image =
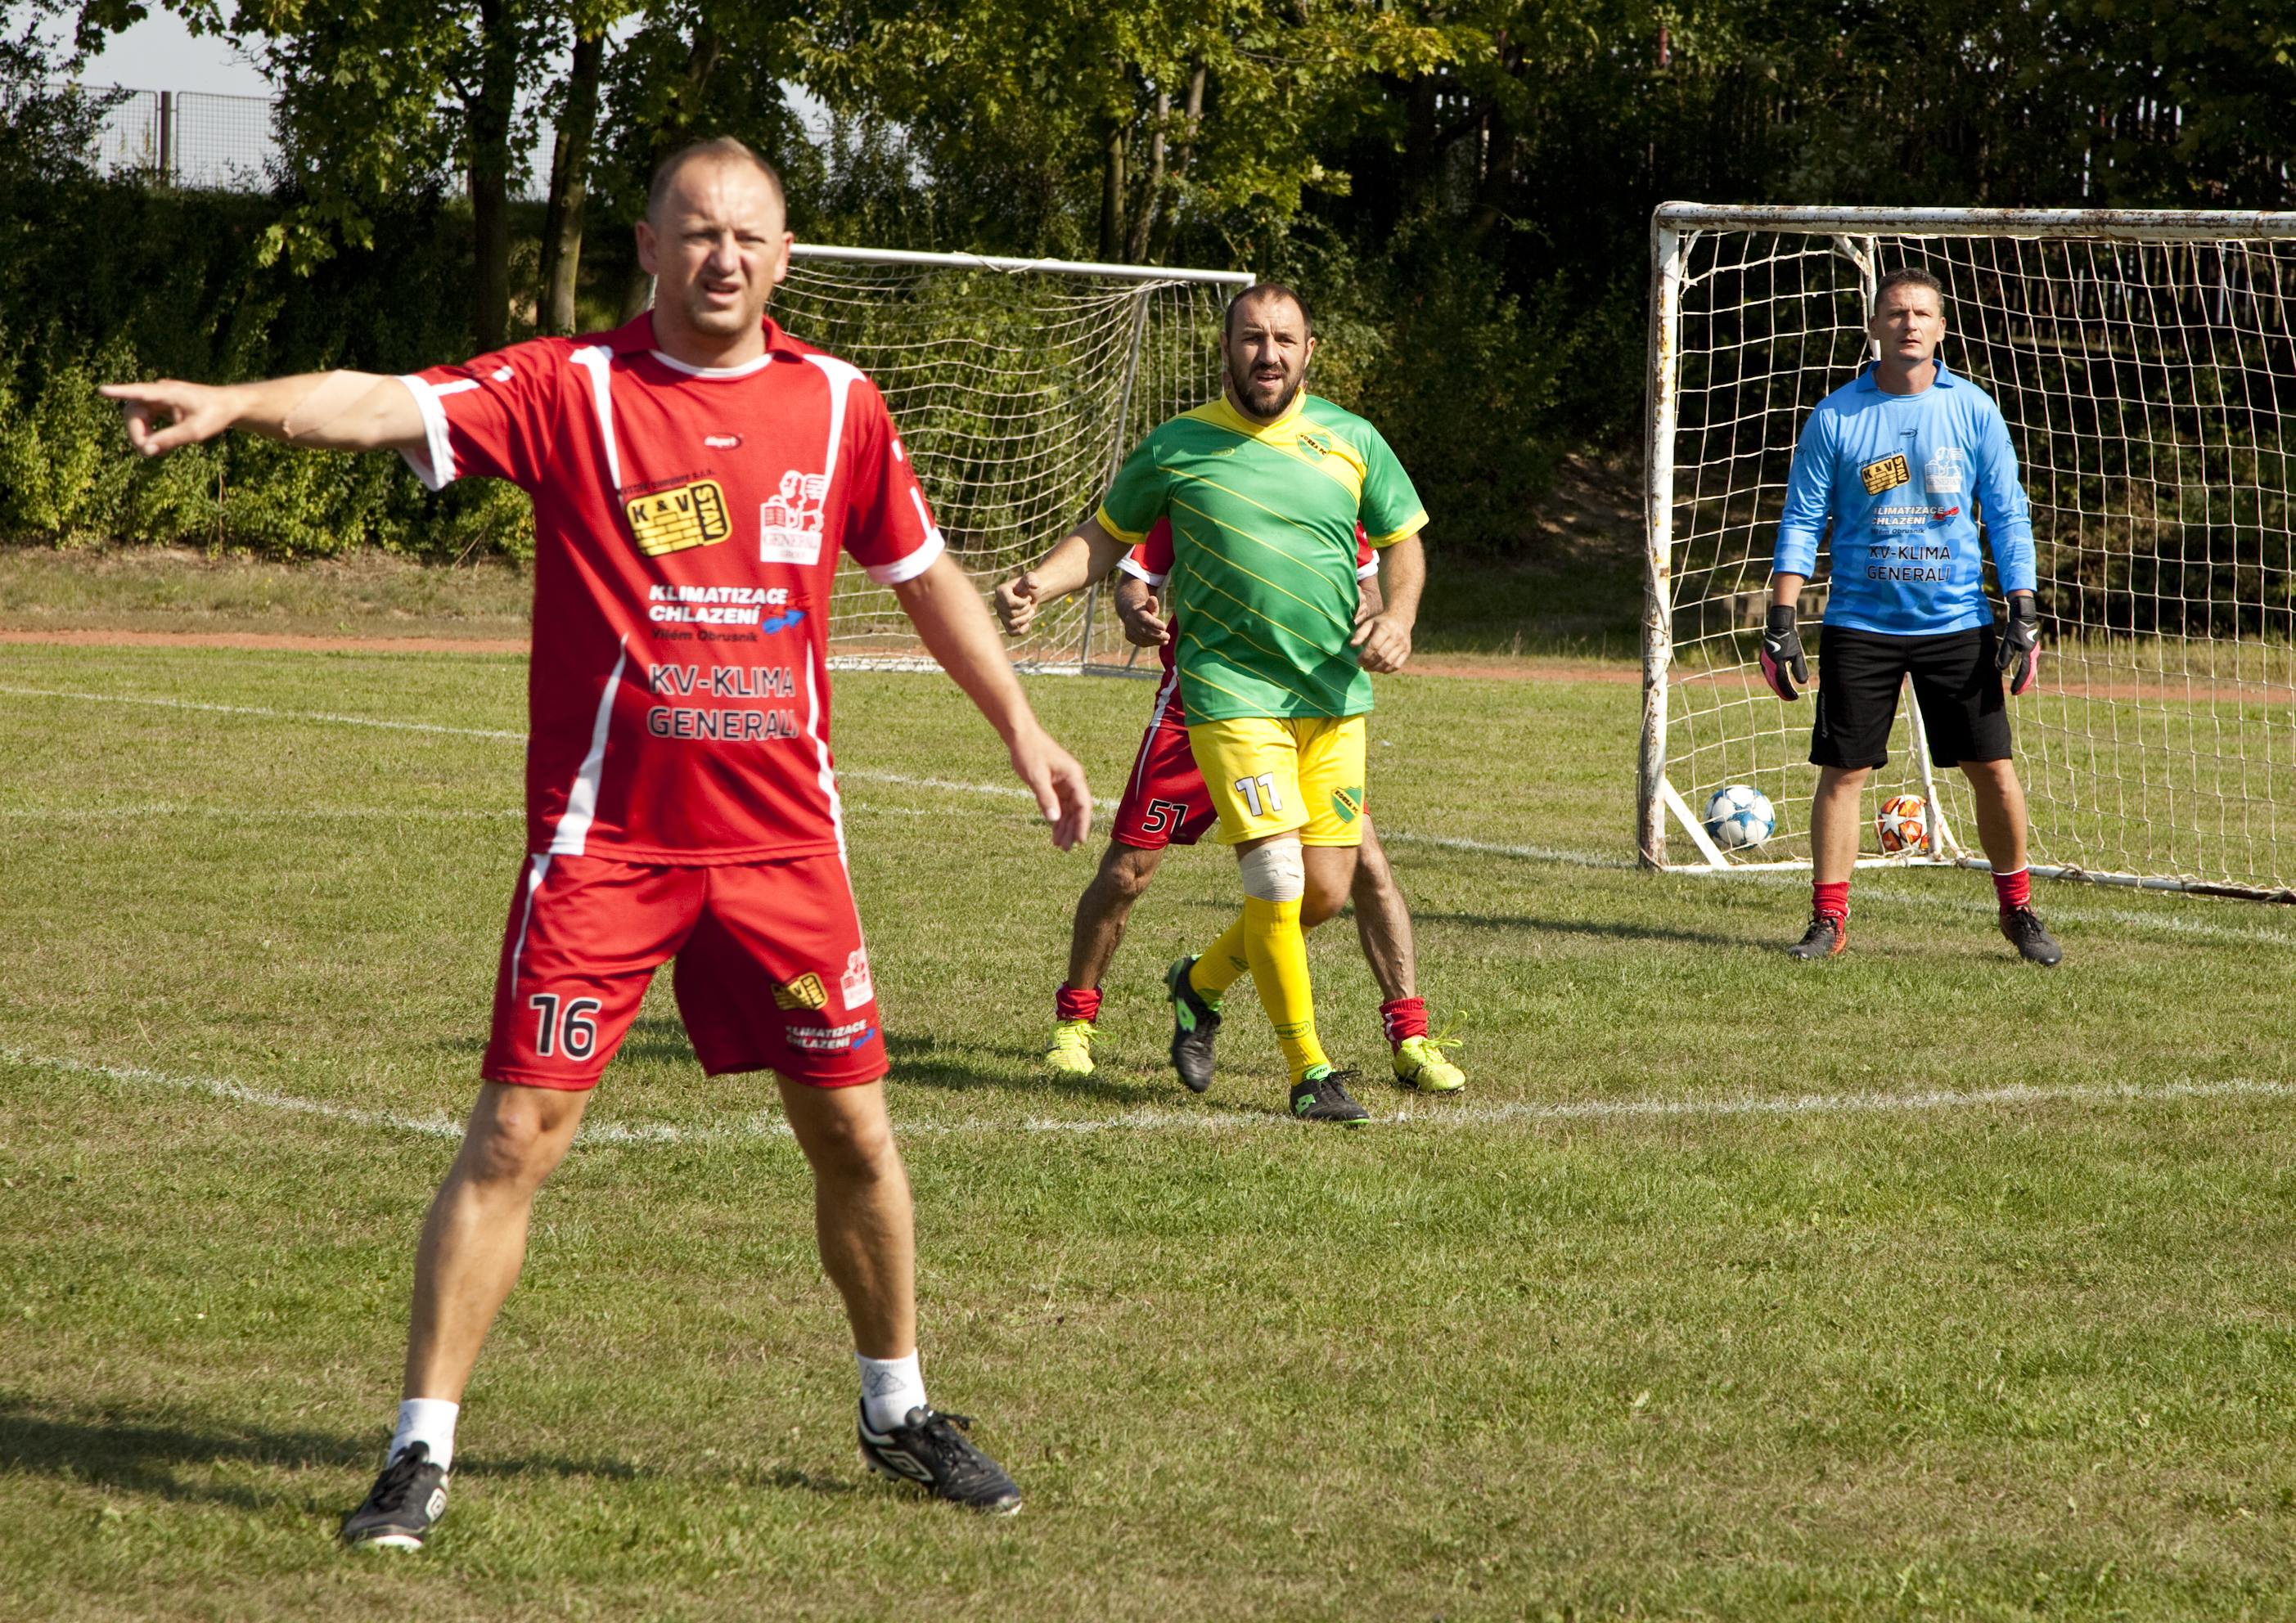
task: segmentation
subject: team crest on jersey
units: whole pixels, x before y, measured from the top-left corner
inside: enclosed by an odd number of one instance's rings
[[[840,981],[844,1006],[849,1012],[866,1005],[873,997],[873,983],[865,949],[857,948],[849,956],[849,962]]]
[[[1360,786],[1334,789],[1332,795],[1332,809],[1343,823],[1354,823],[1361,813],[1365,790]]]
[[[1858,471],[1864,488],[1868,495],[1879,495],[1886,491],[1909,483],[1911,480],[1910,469],[1906,457],[1902,454],[1896,454],[1864,465]]]
[[[1301,431],[1297,438],[1297,443],[1322,457],[1332,454],[1333,445],[1328,436],[1314,431]]]
[[[817,564],[821,554],[824,506],[830,480],[826,474],[803,474],[792,470],[783,474],[777,495],[761,504],[760,558],[763,562],[798,565]]]
[[[1960,447],[1946,446],[1933,451],[1925,463],[1924,482],[1928,493],[1933,496],[1957,495],[1963,491],[1964,483],[1964,457]]]
[[[827,994],[824,983],[817,973],[808,971],[789,982],[776,985],[774,989],[774,1001],[783,1011],[818,1010],[826,1006]]]
[[[626,503],[626,513],[640,551],[650,558],[723,542],[733,531],[722,488],[713,480],[701,480],[634,497]]]

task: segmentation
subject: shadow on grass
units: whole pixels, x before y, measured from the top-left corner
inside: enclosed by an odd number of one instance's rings
[[[1040,1070],[1041,1050],[1021,1044],[930,1038],[888,1033],[885,1043],[892,1068],[889,1080],[897,1086],[924,1086],[950,1092],[992,1091],[1037,1097],[1051,1094],[1131,1104],[1162,1098],[1167,1090],[1110,1078],[1104,1070],[1085,1078]],[[618,1066],[633,1062],[678,1064],[698,1070],[698,1061],[679,1021],[668,1016],[644,1016],[635,1021],[613,1062]],[[454,1038],[447,1045],[483,1051],[485,1043]]]
[[[1439,923],[1514,933],[1535,932],[1581,936],[1610,940],[1669,942],[1751,951],[1772,951],[1784,945],[1784,936],[1776,941],[1746,936],[1636,922],[1414,910],[1412,917],[1418,925]]]
[[[272,1466],[291,1471],[324,1468],[370,1471],[379,1467],[381,1430],[363,1437],[308,1430],[283,1430],[162,1414],[130,1404],[76,1411],[15,1396],[0,1397],[0,1471],[37,1471],[162,1499],[212,1501],[250,1510],[305,1500],[303,1492],[267,1489],[240,1480],[201,1480],[205,1470],[226,1463]],[[545,1473],[571,1477],[636,1478],[639,1471],[619,1461],[538,1455],[498,1459],[473,1454],[464,1468],[496,1475]]]
[[[1108,1076],[1105,1069],[1083,1078],[1039,1070],[1040,1051],[1017,1044],[916,1037],[888,1033],[886,1041],[892,1069],[890,1080],[899,1086],[920,1086],[954,1092],[989,1091],[1036,1097],[1055,1094],[1124,1103],[1142,1103],[1160,1096],[1163,1090]]]

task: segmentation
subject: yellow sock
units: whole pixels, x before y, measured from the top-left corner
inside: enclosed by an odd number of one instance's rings
[[[1296,1083],[1310,1067],[1329,1063],[1316,1034],[1304,934],[1300,924],[1301,901],[1272,902],[1247,896],[1242,924],[1253,979]]]
[[[1208,999],[1218,1000],[1235,980],[1251,968],[1247,951],[1247,913],[1239,916],[1198,959],[1190,971],[1189,982],[1193,989]]]

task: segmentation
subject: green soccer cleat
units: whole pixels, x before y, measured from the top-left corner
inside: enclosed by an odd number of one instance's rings
[[[1056,1073],[1080,1077],[1091,1075],[1095,1068],[1091,1050],[1096,1033],[1094,1021],[1079,1019],[1057,1022],[1051,1043],[1044,1056],[1044,1062],[1047,1069]]]
[[[1290,1111],[1300,1120],[1335,1122],[1350,1127],[1359,1126],[1370,1119],[1370,1112],[1351,1096],[1345,1086],[1346,1080],[1357,1076],[1356,1070],[1338,1070],[1327,1064],[1311,1067],[1291,1091]]]
[[[1447,1093],[1461,1090],[1466,1082],[1463,1071],[1443,1051],[1461,1046],[1461,1038],[1422,1036],[1406,1038],[1394,1050],[1393,1069],[1398,1082],[1405,1087],[1429,1093]]]

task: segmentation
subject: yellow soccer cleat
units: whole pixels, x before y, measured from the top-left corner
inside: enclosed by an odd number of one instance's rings
[[[1393,1070],[1399,1085],[1422,1092],[1451,1092],[1462,1089],[1466,1080],[1462,1070],[1443,1051],[1461,1046],[1461,1038],[1422,1036],[1406,1038],[1394,1052]]]
[[[1044,1056],[1047,1069],[1058,1073],[1075,1076],[1088,1076],[1095,1070],[1091,1050],[1096,1033],[1093,1021],[1079,1019],[1057,1022],[1052,1041]]]

